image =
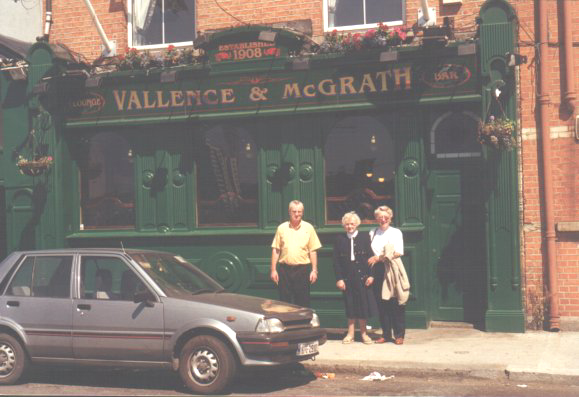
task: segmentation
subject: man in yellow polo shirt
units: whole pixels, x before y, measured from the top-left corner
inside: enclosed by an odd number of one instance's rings
[[[278,285],[280,300],[306,307],[310,307],[310,285],[316,282],[318,274],[317,265],[317,255],[316,250],[322,246],[312,224],[302,220],[304,208],[303,203],[294,199],[289,205],[289,221],[279,225],[272,243],[271,270],[270,278]]]

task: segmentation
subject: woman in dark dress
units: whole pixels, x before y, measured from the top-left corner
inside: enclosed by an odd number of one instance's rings
[[[366,323],[368,318],[376,315],[377,311],[376,303],[371,286],[373,280],[371,269],[368,265],[368,258],[373,255],[370,239],[368,233],[359,233],[357,229],[361,221],[356,212],[349,212],[342,217],[342,225],[347,233],[338,235],[334,247],[334,269],[337,281],[336,285],[343,293],[346,314],[348,319],[348,332],[342,343],[349,344],[354,340],[356,320],[358,323],[363,344],[372,344],[373,342],[366,332]]]

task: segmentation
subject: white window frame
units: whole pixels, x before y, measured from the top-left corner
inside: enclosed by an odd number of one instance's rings
[[[323,0],[323,6],[324,32],[330,32],[334,30],[341,31],[355,30],[362,29],[369,29],[374,28],[378,25],[376,23],[356,25],[343,26],[339,27],[329,27],[328,0]],[[406,18],[406,0],[400,0],[403,5],[403,20],[394,21],[388,22],[381,22],[387,26],[399,26],[403,25]],[[364,8],[366,0],[364,0]],[[364,17],[365,15],[365,9],[364,11]]]
[[[134,0],[127,0],[127,20],[128,48],[133,48],[146,50],[149,49],[162,49],[172,45],[175,47],[184,47],[193,45],[193,41],[180,42],[166,43],[162,44],[144,45],[134,45],[133,42],[133,4],[132,6]],[[197,26],[197,8],[195,8],[195,26]],[[164,37],[165,32],[163,28],[162,33]],[[195,2],[195,6],[197,6],[197,2]]]

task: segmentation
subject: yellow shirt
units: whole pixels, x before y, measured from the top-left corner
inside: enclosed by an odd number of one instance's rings
[[[271,247],[280,250],[279,263],[291,265],[307,264],[311,263],[309,253],[320,248],[321,244],[317,235],[312,225],[302,220],[298,229],[291,228],[289,221],[285,222],[278,226],[277,230],[272,243]]]

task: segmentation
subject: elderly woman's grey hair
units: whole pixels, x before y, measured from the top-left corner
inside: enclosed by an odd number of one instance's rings
[[[342,218],[342,225],[344,225],[350,221],[351,221],[357,226],[359,226],[361,222],[361,220],[357,213],[353,211],[346,213]]]
[[[385,205],[377,207],[374,213],[375,218],[380,215],[383,214],[387,215],[390,218],[394,217],[393,216],[393,212],[391,208]]]

